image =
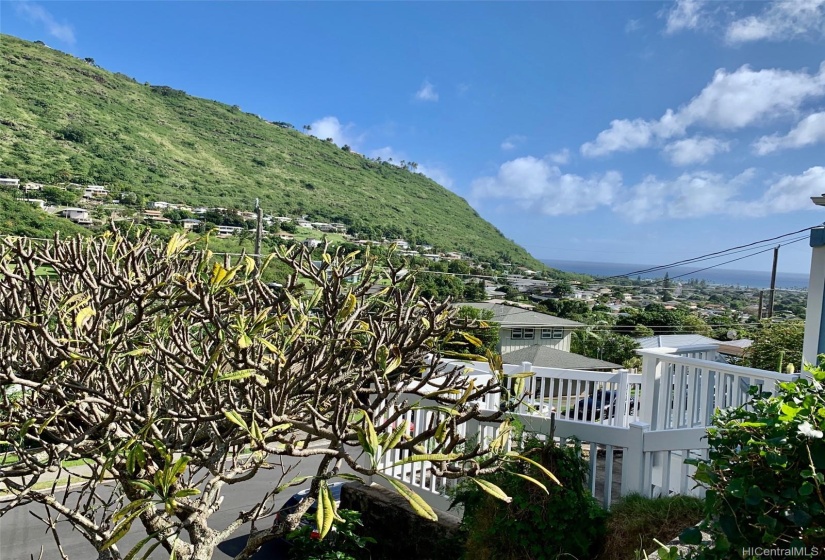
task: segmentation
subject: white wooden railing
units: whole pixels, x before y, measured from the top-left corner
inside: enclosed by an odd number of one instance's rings
[[[775,392],[777,382],[796,380],[798,376],[734,366],[715,361],[715,346],[697,346],[685,348],[639,350],[644,362],[641,375],[625,371],[610,373],[534,367],[529,363],[504,366],[505,373],[534,372],[526,381],[523,399],[511,412],[527,432],[545,440],[554,428],[553,437],[562,446],[574,438],[580,441],[589,465],[589,488],[608,508],[616,494],[639,493],[650,497],[675,493],[703,496],[704,490],[690,478],[696,469],[684,459],[707,457],[706,429],[716,409],[742,405],[750,399],[748,388],[757,385],[761,391]],[[403,482],[418,493],[435,508],[446,509],[450,503],[444,491],[454,482],[433,475],[427,463],[390,466],[402,458],[397,449],[383,456],[379,465],[385,474]],[[432,403],[425,400],[419,402],[419,408],[406,414],[414,437],[445,419],[439,412],[425,408]],[[489,441],[496,436],[498,424],[472,421],[460,426],[461,434],[469,440]],[[485,381],[491,375],[487,363],[473,362],[464,364],[468,374]],[[490,394],[478,405],[482,410],[496,411],[501,408],[501,394]],[[614,480],[616,462],[621,461],[621,480]]]

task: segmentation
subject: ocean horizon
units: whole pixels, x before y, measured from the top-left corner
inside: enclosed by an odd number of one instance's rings
[[[707,270],[698,270],[703,267],[676,266],[665,270],[630,275],[631,278],[663,278],[666,271],[674,281],[686,282],[691,279],[704,280],[712,284],[756,288],[770,288],[770,270],[764,271],[743,270],[715,268]],[[543,263],[553,268],[564,271],[604,277],[626,275],[634,271],[652,268],[658,265],[652,265],[583,261],[576,261],[545,259],[540,259]],[[809,273],[797,273],[777,272],[776,287],[784,289],[808,289]]]

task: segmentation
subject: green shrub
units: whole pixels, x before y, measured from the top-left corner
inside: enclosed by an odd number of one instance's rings
[[[375,543],[375,539],[361,535],[362,522],[360,513],[352,510],[338,510],[338,514],[343,518],[344,522],[335,524],[335,530],[330,532],[324,539],[320,540],[312,535],[315,530],[314,517],[309,525],[303,525],[288,535],[287,539],[292,545],[289,552],[289,559],[314,560],[352,560],[369,559],[370,555],[366,548],[368,544]]]
[[[706,516],[701,527],[712,536],[714,544],[693,554],[697,559],[746,558],[744,550],[757,546],[785,551],[822,544],[825,540],[825,421],[825,369],[810,369],[813,379],[782,383],[776,396],[751,390],[754,397],[749,407],[739,407],[720,412],[708,430],[709,460],[699,462],[695,479],[707,485]],[[682,535],[683,543],[699,543],[699,531],[693,528]]]
[[[465,559],[470,560],[499,560],[516,559],[549,560],[572,555],[578,558],[595,558],[605,534],[606,513],[584,487],[588,473],[587,463],[582,459],[580,443],[561,447],[553,443],[546,444],[537,440],[530,440],[525,444],[523,453],[548,469],[562,482],[560,486],[547,482],[548,495],[535,485],[513,474],[520,474],[544,481],[543,475],[534,466],[522,461],[509,463],[504,471],[484,477],[498,486],[513,500],[507,504],[490,496],[471,481],[460,484],[454,502],[462,504],[465,510],[463,523],[468,533]]]

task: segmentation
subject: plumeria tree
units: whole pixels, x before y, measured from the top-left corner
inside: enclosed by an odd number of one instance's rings
[[[313,500],[306,500],[291,516],[275,516],[274,498],[291,486],[310,483],[322,535],[333,525],[337,514],[326,482],[334,477],[382,476],[379,459],[390,450],[401,450],[402,463],[415,463],[446,479],[485,474],[512,458],[502,444],[509,427],[491,442],[466,440],[462,426],[471,421],[497,421],[499,413],[483,414],[474,402],[501,388],[501,377],[477,384],[463,368],[438,359],[448,350],[462,352],[461,341],[478,342],[455,331],[449,304],[420,298],[415,281],[387,260],[380,262],[369,254],[324,251],[319,263],[303,248],[279,249],[260,268],[279,260],[291,272],[285,284],[274,289],[263,283],[253,258],[241,257],[234,262],[217,258],[201,244],[176,233],[166,245],[149,235],[113,232],[97,237],[39,242],[18,238],[0,239],[0,435],[9,453],[0,467],[0,481],[14,497],[1,504],[0,515],[22,505],[42,504],[59,546],[53,519],[63,517],[93,545],[99,558],[119,559],[131,553],[118,547],[121,537],[134,528],[143,532],[140,554],[160,546],[179,560],[211,558],[216,546],[250,523],[250,538],[236,559],[248,558],[265,543],[293,530]],[[259,498],[220,527],[213,519],[228,488],[250,482],[264,470],[280,473],[277,482],[260,488]],[[87,467],[72,474],[72,486],[41,489],[44,476],[63,479],[67,460],[84,460]],[[427,406],[432,420],[412,436],[405,415]],[[429,506],[402,484],[391,481],[421,515],[436,518]],[[292,463],[311,457],[320,459],[309,475],[298,475]]]

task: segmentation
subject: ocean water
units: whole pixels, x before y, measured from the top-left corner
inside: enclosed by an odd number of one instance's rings
[[[693,278],[706,281],[712,284],[759,288],[770,288],[770,270],[763,271],[741,270],[716,268],[708,270],[696,272],[699,267],[674,267],[667,269],[670,278],[678,281],[685,282]],[[613,276],[624,275],[634,271],[651,268],[657,265],[651,265],[554,260],[542,260],[542,262],[553,268],[565,271],[586,274],[594,276]],[[808,273],[789,273],[777,272],[776,287],[785,289],[796,288],[807,289],[809,277]],[[638,276],[645,278],[663,278],[665,270],[636,275],[635,273],[631,278]]]

